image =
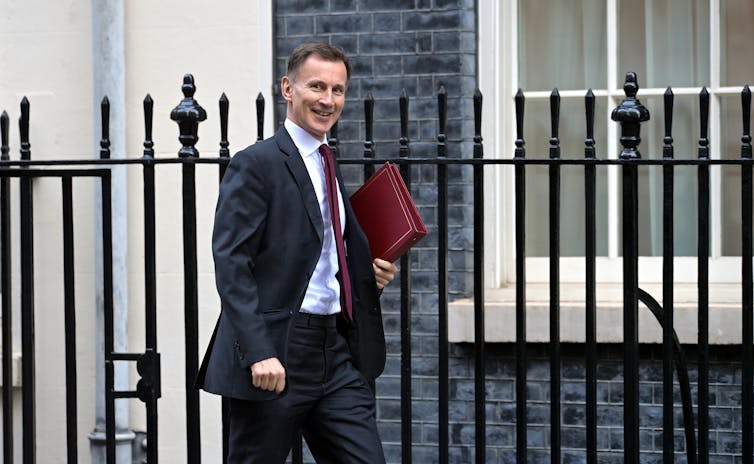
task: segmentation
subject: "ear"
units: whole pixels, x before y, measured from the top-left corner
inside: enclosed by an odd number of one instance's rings
[[[291,80],[287,76],[283,76],[281,80],[281,93],[283,97],[286,101],[290,102],[292,98],[292,88],[293,84]]]

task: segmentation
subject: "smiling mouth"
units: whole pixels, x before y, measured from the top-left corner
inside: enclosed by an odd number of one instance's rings
[[[315,113],[319,115],[324,117],[328,117],[332,115],[334,113],[332,112],[313,110]]]

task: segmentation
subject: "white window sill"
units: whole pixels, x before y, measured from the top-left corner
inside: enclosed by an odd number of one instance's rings
[[[711,284],[709,288],[709,343],[716,345],[741,344],[741,284]],[[515,342],[516,318],[515,286],[494,289],[485,289],[485,342]],[[599,284],[596,291],[597,305],[597,343],[623,343],[623,325],[622,284]],[[566,343],[585,343],[585,286],[581,284],[560,284],[560,341]],[[539,343],[549,342],[549,284],[527,284],[526,293],[526,338],[528,342]],[[674,290],[674,327],[681,344],[697,344],[697,289],[695,284],[676,284]],[[454,343],[474,341],[473,299],[463,299],[449,303],[449,341]],[[658,321],[643,303],[639,302],[639,343],[662,343],[662,329]],[[662,286],[658,284],[643,284],[639,286],[662,304]]]

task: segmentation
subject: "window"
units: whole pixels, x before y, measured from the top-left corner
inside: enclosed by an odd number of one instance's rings
[[[653,118],[643,125],[640,150],[644,158],[661,157],[664,122],[662,96],[669,84],[675,95],[673,131],[676,158],[696,158],[699,133],[698,93],[704,85],[710,93],[710,153],[713,158],[736,158],[740,156],[740,90],[747,80],[754,78],[754,63],[750,58],[749,38],[754,36],[754,4],[749,0],[578,0],[552,3],[546,0],[520,0],[516,2],[481,2],[480,7],[480,50],[491,50],[480,54],[480,86],[485,97],[485,152],[512,158],[515,135],[512,97],[520,86],[526,97],[525,132],[527,157],[547,157],[550,132],[549,95],[557,85],[561,98],[560,137],[563,157],[583,157],[585,130],[583,97],[590,87],[596,95],[595,134],[598,157],[616,158],[620,150],[618,125],[610,120],[610,113],[624,97],[623,84],[626,71],[636,71],[641,88],[638,96]],[[741,280],[736,255],[740,253],[740,189],[739,168],[712,168],[711,278],[721,282]],[[488,256],[487,285],[494,287],[514,280],[512,169],[503,168],[488,174],[488,183],[493,185],[487,217],[501,216],[488,220],[488,240],[493,256]],[[598,279],[620,282],[620,172],[618,167],[598,167]],[[579,270],[583,265],[583,167],[563,167],[561,175],[561,219],[563,279],[584,280]],[[662,175],[659,169],[640,169],[640,245],[642,280],[659,281],[662,244]],[[547,280],[548,231],[547,224],[547,167],[527,167],[527,280]],[[696,170],[692,167],[677,167],[675,175],[675,234],[678,282],[695,282],[696,266],[683,264],[696,255]]]

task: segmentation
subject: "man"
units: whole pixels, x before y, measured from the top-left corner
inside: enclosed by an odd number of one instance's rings
[[[319,42],[299,45],[289,57],[287,75],[281,79],[283,97],[287,102],[287,120],[274,136],[245,149],[233,156],[221,184],[213,233],[213,249],[217,286],[223,307],[196,383],[202,388],[230,399],[229,463],[283,463],[298,431],[302,432],[316,461],[324,463],[384,463],[384,457],[376,426],[374,397],[368,383],[381,373],[385,362],[385,342],[378,296],[382,288],[395,278],[396,268],[391,262],[370,258],[368,242],[353,213],[326,143],[326,134],[341,114],[351,70],[347,58],[340,49]]]

